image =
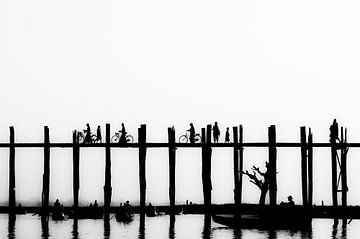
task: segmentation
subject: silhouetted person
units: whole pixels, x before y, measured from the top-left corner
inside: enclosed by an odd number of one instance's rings
[[[283,202],[282,202],[279,204],[283,206],[287,206],[291,207],[295,206],[295,204],[291,195],[290,195],[287,197],[288,201],[287,203]]]
[[[61,209],[60,208],[60,204],[59,199],[56,199],[56,200],[53,206],[55,210]]]
[[[214,143],[218,143],[219,138],[220,134],[220,131],[218,126],[218,122],[215,122],[214,126],[213,127],[213,133]]]
[[[192,123],[190,123],[190,129],[186,131],[189,131],[190,133],[189,140],[190,138],[190,143],[195,143],[195,131],[194,127]]]
[[[85,136],[84,143],[87,142],[87,143],[91,143],[91,131],[89,123],[86,124],[87,128],[85,131]]]
[[[127,200],[124,205],[124,210],[129,213],[132,213],[132,207],[129,202],[128,200]]]
[[[97,142],[100,142],[101,144],[102,140],[101,130],[100,126],[98,126],[97,131],[97,139],[96,137]]]
[[[335,143],[337,139],[338,140],[339,140],[338,133],[339,132],[338,127],[338,123],[336,122],[336,118],[335,120],[334,118],[333,123],[330,127],[330,141],[331,143]]]
[[[230,138],[229,127],[226,128],[225,139],[225,143],[229,143],[230,142]]]
[[[95,199],[93,206],[94,209],[97,209],[98,207],[97,199],[96,201]]]
[[[122,125],[121,123],[122,129],[120,131],[121,134],[119,142],[122,143],[127,143],[126,136],[127,133],[123,122]]]

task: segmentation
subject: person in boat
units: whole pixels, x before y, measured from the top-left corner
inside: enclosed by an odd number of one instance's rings
[[[215,122],[215,123],[213,127],[213,133],[214,143],[218,143],[220,134],[220,131],[218,126],[218,122]]]
[[[95,199],[93,206],[94,209],[97,209],[98,207],[97,199],[96,201]]]
[[[54,210],[59,210],[60,208],[60,204],[59,199],[56,199],[56,200],[53,206]]]
[[[195,131],[194,127],[192,123],[190,123],[190,129],[188,130],[186,130],[190,132],[190,136],[189,137],[190,143],[195,143]]]
[[[133,209],[132,211],[132,206],[130,204],[128,200],[127,200],[124,205],[125,206],[123,206],[125,211],[129,213],[132,213]]]
[[[127,133],[123,122],[122,125],[121,123],[122,129],[120,131],[121,135],[120,138],[119,143],[127,143],[126,135]]]
[[[290,195],[287,197],[288,201],[289,202],[283,202],[283,201],[279,204],[282,206],[286,206],[291,207],[295,206],[295,204],[291,195]]]
[[[225,139],[225,143],[230,143],[230,138],[229,127],[226,128]]]

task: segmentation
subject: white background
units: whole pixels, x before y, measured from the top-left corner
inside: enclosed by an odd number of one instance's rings
[[[148,124],[148,141],[159,142],[167,140],[167,127],[175,125],[178,137],[193,123],[198,131],[208,123],[219,122],[223,141],[225,127],[244,124],[244,141],[267,141],[267,126],[276,123],[278,141],[299,141],[299,127],[304,125],[312,127],[315,142],[328,142],[329,126],[333,118],[338,118],[339,124],[348,127],[349,141],[360,142],[358,89],[360,55],[359,6],[357,1],[199,1],[80,1],[10,1],[0,0],[0,141],[8,142],[9,126],[15,126],[17,142],[41,142],[43,138],[43,125],[49,125],[52,142],[70,142],[72,129],[83,129],[89,121],[94,132],[98,124],[105,130],[105,123],[112,123],[112,133],[124,122],[130,134],[137,138],[137,128],[142,123]],[[20,149],[16,151],[17,199],[25,205],[39,205],[41,197],[42,149]],[[135,203],[138,199],[138,182],[137,151],[113,149],[113,203],[118,204],[122,200],[130,199]],[[183,203],[186,199],[202,203],[200,150],[177,150],[177,203]],[[101,202],[104,173],[104,151],[91,149],[81,152],[81,203],[87,204],[96,198]],[[148,152],[147,170],[148,184],[148,200],[156,204],[166,204],[168,200],[168,171],[167,150],[154,150]],[[292,193],[296,203],[301,203],[299,150],[281,149],[278,153],[279,202]],[[58,198],[71,205],[72,195],[72,169],[71,150],[57,149],[52,151],[51,171],[51,200]],[[215,149],[213,153],[213,202],[232,202],[232,150]],[[317,149],[314,156],[315,204],[331,204],[330,149]],[[352,148],[349,152],[349,204],[360,204],[360,190],[357,184],[360,167],[358,150]],[[0,202],[7,205],[8,167],[8,151],[2,148],[0,156]],[[245,154],[245,169],[254,165],[263,166],[267,156],[267,149],[246,149]],[[246,180],[244,184],[244,201],[258,202],[258,190]]]

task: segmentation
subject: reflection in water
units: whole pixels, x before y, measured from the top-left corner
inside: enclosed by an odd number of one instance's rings
[[[15,225],[16,219],[15,215],[10,215],[9,213],[8,229],[8,238],[10,239],[14,239],[16,238],[15,233]]]
[[[269,230],[268,233],[268,239],[276,239],[277,237],[277,232],[274,230]]]
[[[44,239],[48,239],[49,237],[49,230],[48,217],[41,217],[41,225],[42,231],[41,238]]]
[[[175,239],[175,214],[171,214],[170,217],[169,232],[169,239]]]
[[[110,225],[110,221],[109,217],[105,217],[104,220],[104,239],[109,239],[110,237],[110,229],[111,231]]]
[[[212,238],[211,223],[211,214],[206,214],[204,217],[204,224],[203,228],[202,237],[204,239],[210,239]]]
[[[139,231],[138,235],[138,239],[145,239],[145,215],[146,214],[142,213],[140,215]]]
[[[79,238],[78,227],[78,219],[76,218],[74,219],[73,220],[73,228],[71,233],[72,235],[72,239],[77,239]]]
[[[347,219],[343,219],[342,222],[341,230],[341,234],[339,238],[338,235],[338,221],[337,224],[334,220],[334,223],[332,227],[333,231],[332,229],[332,238],[337,239],[337,238],[346,239],[347,237]]]

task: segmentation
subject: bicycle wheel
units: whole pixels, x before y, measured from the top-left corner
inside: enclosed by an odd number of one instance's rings
[[[133,143],[134,141],[133,137],[131,135],[127,135],[126,138],[127,143]]]
[[[79,133],[78,136],[78,143],[84,143],[85,137],[84,139],[84,135]]]
[[[188,137],[185,135],[183,135],[179,137],[179,143],[187,143],[188,141]]]
[[[96,135],[92,135],[91,137],[91,141],[92,143],[96,143],[97,141],[97,136]]]
[[[119,139],[118,135],[114,135],[113,137],[112,135],[111,142],[112,143],[119,143]]]
[[[202,141],[202,139],[200,135],[196,135],[195,138],[195,143],[199,142],[200,144]]]

